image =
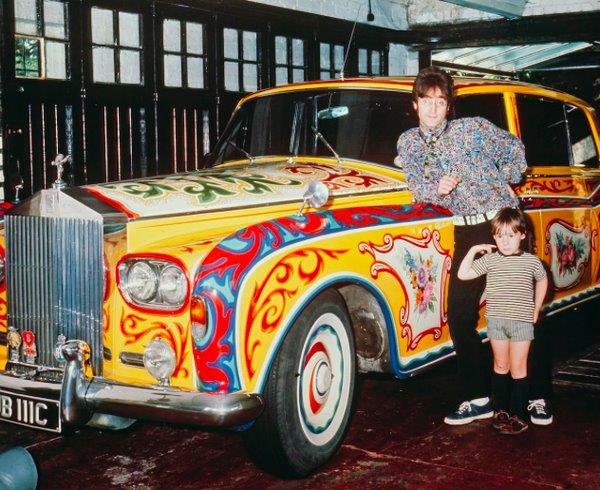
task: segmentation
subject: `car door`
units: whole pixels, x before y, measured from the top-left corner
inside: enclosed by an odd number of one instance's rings
[[[598,218],[593,211],[593,195],[600,182],[598,170],[598,151],[585,109],[575,104],[574,100],[563,100],[547,94],[537,95],[533,93],[515,95],[520,135],[524,143],[529,167],[524,183],[518,188],[524,207],[532,212],[539,211],[539,225],[534,228],[534,248],[548,268],[552,286],[547,312],[555,311],[590,294],[591,286],[598,281],[596,244],[598,229]]]

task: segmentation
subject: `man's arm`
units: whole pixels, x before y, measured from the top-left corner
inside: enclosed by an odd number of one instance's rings
[[[477,117],[477,121],[484,137],[484,150],[491,158],[495,163],[505,180],[509,183],[516,184],[522,180],[522,175],[525,171],[527,167],[524,145],[520,139],[508,132],[496,126],[484,118]]]

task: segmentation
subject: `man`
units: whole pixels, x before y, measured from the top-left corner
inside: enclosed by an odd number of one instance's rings
[[[457,357],[462,400],[457,410],[445,418],[445,422],[452,425],[466,424],[474,420],[493,417],[493,411],[485,381],[486,367],[481,366],[481,341],[476,330],[480,297],[485,287],[485,278],[462,282],[457,276],[458,268],[468,250],[474,245],[481,243],[493,243],[490,221],[501,207],[518,207],[519,203],[509,184],[519,182],[527,166],[522,142],[516,137],[480,117],[448,120],[453,104],[453,80],[447,73],[432,67],[423,70],[418,74],[413,89],[413,105],[419,120],[419,127],[408,130],[399,137],[397,145],[398,155],[394,162],[404,170],[408,183],[416,201],[432,202],[448,208],[454,215],[454,250],[448,293],[448,322]],[[504,386],[510,382],[509,377],[492,375],[492,384]]]

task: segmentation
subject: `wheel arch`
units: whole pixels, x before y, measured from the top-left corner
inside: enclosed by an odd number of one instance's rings
[[[398,358],[397,354],[398,350],[392,313],[381,291],[371,283],[357,275],[345,273],[332,276],[324,279],[307,291],[299,298],[295,306],[279,329],[263,362],[253,392],[264,393],[267,380],[275,358],[282,344],[295,322],[309,304],[325,291],[330,290],[336,291],[347,310],[354,335],[355,353],[357,360],[357,369],[361,372],[390,372],[397,375],[400,373]],[[376,309],[372,312],[365,309],[366,304]],[[373,318],[365,317],[365,313],[373,313]],[[376,355],[371,354],[376,350]]]

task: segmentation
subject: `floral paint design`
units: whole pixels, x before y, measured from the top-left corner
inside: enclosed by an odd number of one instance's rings
[[[409,274],[411,286],[416,294],[416,301],[414,310],[421,314],[427,311],[434,311],[437,300],[435,293],[435,285],[434,281],[437,275],[437,265],[433,263],[432,255],[424,259],[421,253],[412,255],[409,250],[406,250],[404,259],[405,267],[405,271]]]
[[[444,295],[451,263],[450,251],[441,247],[439,230],[424,228],[420,237],[405,235],[385,235],[382,245],[364,242],[360,244],[360,250],[373,256],[374,261],[370,271],[374,279],[382,272],[391,274],[399,284],[406,298],[406,306],[402,306],[398,312],[402,338],[406,338],[408,351],[415,350],[422,339],[430,335],[437,341],[442,335],[442,328],[447,322],[447,314],[443,300],[439,301]]]
[[[590,230],[588,226],[576,227],[560,219],[554,219],[549,222],[546,229],[545,238],[546,243],[544,250],[545,255],[550,257],[551,270],[555,289],[559,291],[572,288],[581,282],[590,258],[591,245]]]
[[[585,254],[585,241],[579,237],[574,238],[569,235],[564,235],[560,231],[556,235],[555,251],[558,264],[558,271],[559,275],[563,275],[571,273],[576,269],[577,265]]]

